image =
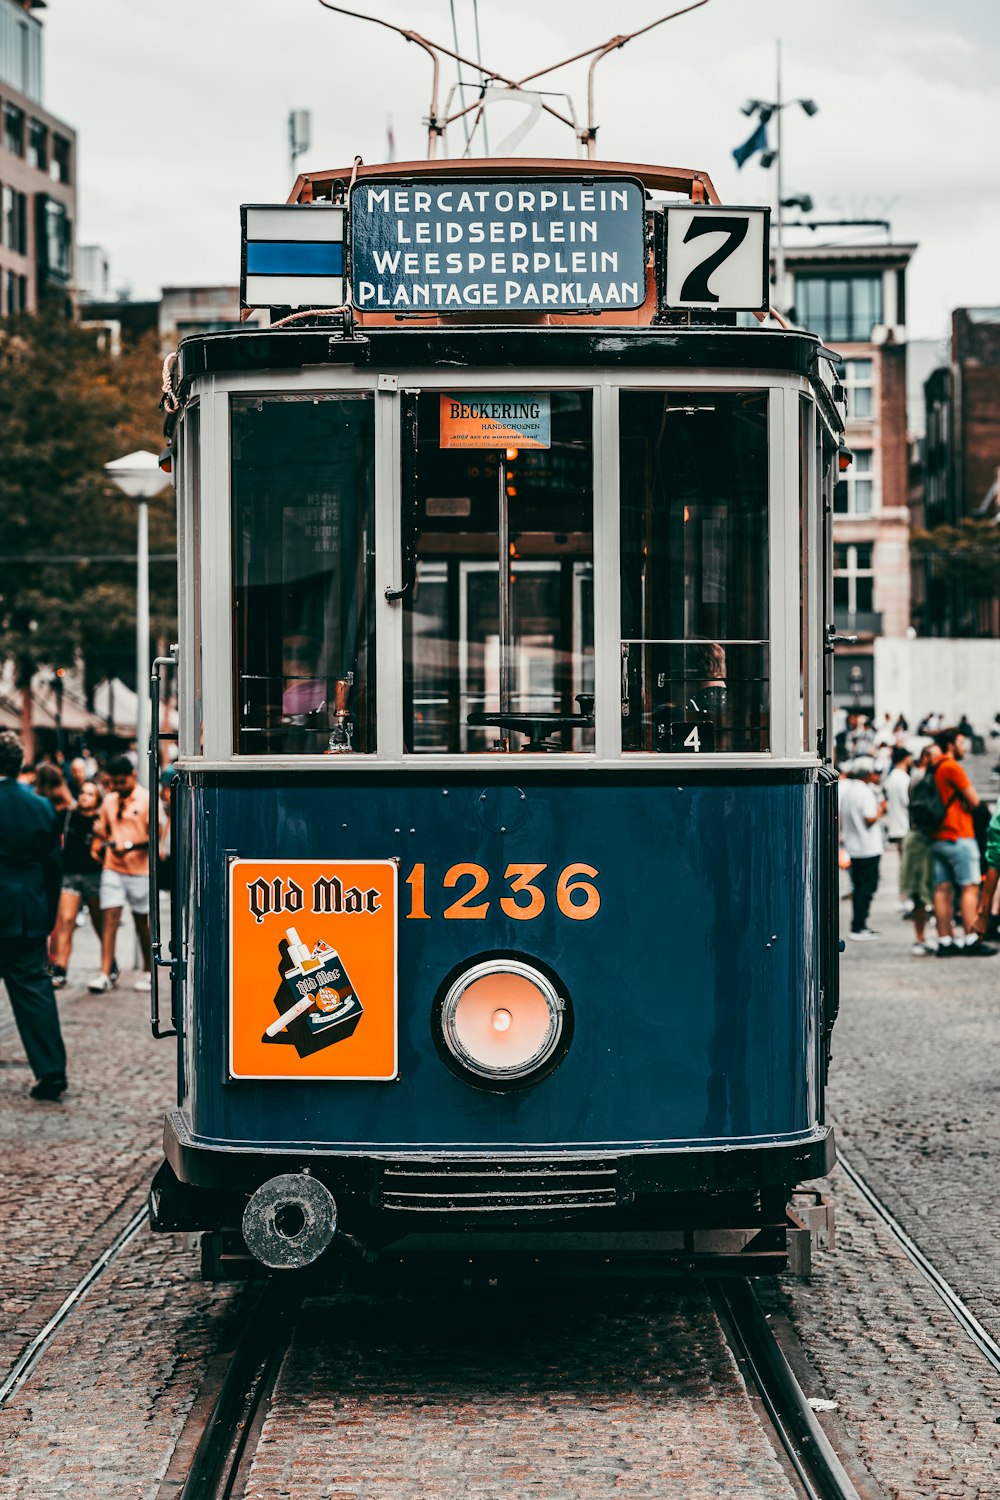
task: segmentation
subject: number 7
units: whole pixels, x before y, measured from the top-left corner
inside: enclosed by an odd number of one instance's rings
[[[709,288],[709,278],[721,264],[733,254],[746,237],[749,227],[749,219],[723,216],[708,218],[695,217],[691,222],[683,241],[684,245],[703,235],[721,233],[727,237],[721,244],[689,272],[682,285],[680,292],[680,302],[718,303],[720,297]]]

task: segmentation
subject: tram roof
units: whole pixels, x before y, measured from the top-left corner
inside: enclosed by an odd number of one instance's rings
[[[824,348],[816,335],[795,329],[667,326],[586,328],[511,326],[423,326],[367,328],[361,337],[332,336],[330,327],[306,328],[300,326],[270,329],[257,326],[189,336],[178,347],[177,384],[183,389],[202,376],[244,373],[261,375],[308,368],[345,366],[363,370],[432,369],[441,373],[463,369],[581,369],[622,371],[639,369],[753,371],[804,376],[810,380],[832,428],[840,433],[845,425],[819,372]]]
[[[361,369],[576,369],[751,370],[804,375],[813,381],[835,429],[843,427],[823,380],[816,378],[821,344],[813,334],[787,328],[779,317],[765,319],[766,247],[760,257],[760,301],[730,302],[729,307],[757,308],[758,327],[738,327],[736,315],[693,302],[700,312],[672,311],[661,294],[661,258],[649,214],[674,210],[670,198],[685,200],[694,212],[714,212],[723,206],[709,174],[702,169],[622,161],[541,157],[492,157],[353,164],[298,175],[287,205],[343,204],[350,215],[351,189],[363,183],[394,184],[564,182],[581,189],[604,183],[639,183],[647,198],[647,230],[642,249],[644,297],[621,305],[513,308],[414,306],[398,312],[395,304],[354,305],[348,283],[344,307],[282,314],[270,328],[256,326],[191,337],[181,343],[176,375],[182,386],[205,374],[277,372],[319,366],[351,366]],[[734,215],[767,214],[764,208],[733,208]],[[244,210],[244,256],[249,238]]]
[[[367,164],[362,162],[335,169],[299,174],[287,201],[291,203],[308,203],[319,197],[329,196],[335,184],[370,178],[387,179],[448,179],[514,177],[528,179],[551,177],[572,177],[584,180],[629,177],[638,178],[649,191],[685,194],[694,203],[721,204],[720,199],[708,173],[699,169],[586,159],[489,157],[491,158],[424,159],[384,164]]]

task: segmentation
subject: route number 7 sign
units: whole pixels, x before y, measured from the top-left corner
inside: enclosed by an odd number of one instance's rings
[[[665,207],[665,277],[663,305],[672,310],[702,309],[763,311],[768,307],[769,208],[678,206]]]

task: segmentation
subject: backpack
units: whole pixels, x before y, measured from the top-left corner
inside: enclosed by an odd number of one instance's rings
[[[941,797],[936,780],[936,773],[932,767],[910,792],[909,805],[910,826],[932,838],[938,833],[945,819],[948,809],[957,794],[953,794],[946,803]]]

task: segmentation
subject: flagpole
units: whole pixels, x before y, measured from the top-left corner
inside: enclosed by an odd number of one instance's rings
[[[775,288],[774,305],[779,313],[785,312],[784,286],[785,272],[783,233],[783,173],[782,118],[783,113],[781,67],[781,42],[779,38],[776,42],[776,95],[777,179],[775,277]]]

